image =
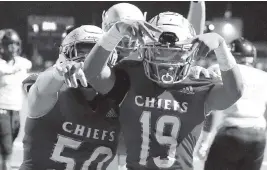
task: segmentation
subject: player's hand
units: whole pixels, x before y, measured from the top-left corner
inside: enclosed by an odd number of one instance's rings
[[[140,44],[144,44],[144,41],[145,35],[153,41],[158,41],[154,38],[153,33],[154,32],[159,33],[163,32],[158,28],[145,21],[137,20],[130,20],[126,19],[116,23],[116,25],[115,25],[121,34],[127,37],[132,40],[138,40]]]
[[[205,33],[207,34],[202,34],[195,37],[194,38],[179,42],[176,43],[176,45],[187,44],[193,44],[194,49],[196,49],[197,54],[195,55],[199,58],[206,57],[209,52],[216,49],[225,41],[223,37],[216,33]]]
[[[83,71],[84,63],[82,62],[66,61],[66,62],[58,64],[54,66],[56,70],[56,77],[61,77],[65,82],[68,87],[72,87],[76,88],[78,87],[78,83],[77,81],[78,79],[83,87],[87,87],[87,81],[85,75]]]
[[[210,75],[208,70],[200,66],[194,66],[192,67],[191,67],[190,71],[189,76],[195,79],[199,79],[201,76],[202,75],[206,78],[210,78]]]
[[[112,68],[113,67],[115,66],[118,59],[118,55],[116,51],[113,51],[109,57],[108,62],[107,61],[108,66]]]
[[[210,67],[207,69],[200,66],[195,66],[191,67],[190,71],[189,76],[195,79],[199,79],[203,76],[205,77],[203,78],[213,79],[214,81],[214,79],[218,80],[217,79],[221,80],[221,75],[219,67]]]
[[[215,64],[211,66],[207,69],[212,78],[217,79],[218,79],[222,80],[221,73],[220,69],[218,64]]]
[[[206,57],[209,52],[216,49],[222,44],[224,40],[219,34],[215,33],[205,33],[207,34],[202,34],[197,36],[194,43],[198,43],[198,47],[197,56],[200,57]]]
[[[206,161],[209,150],[209,145],[205,144],[206,143],[202,143],[198,149],[197,152],[197,156],[200,160],[205,161]]]

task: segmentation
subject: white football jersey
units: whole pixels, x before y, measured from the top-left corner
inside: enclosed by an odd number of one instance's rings
[[[245,117],[249,118],[250,117],[255,118],[264,116],[265,110],[266,110],[267,100],[267,73],[261,70],[251,67],[243,65],[239,65],[239,66],[242,76],[244,84],[244,92],[242,96],[234,105],[223,111],[227,116],[238,117]]]
[[[0,109],[13,110],[19,111],[20,110],[22,106],[22,102],[24,95],[22,85],[22,81],[28,76],[27,71],[27,70],[31,69],[32,65],[32,63],[28,60],[24,58],[17,56],[19,57],[15,57],[15,61],[13,65],[9,65],[5,60],[0,59],[0,68],[2,65],[2,68],[15,67],[19,69],[20,70],[12,74],[6,74],[0,75]]]
[[[233,105],[227,109],[222,111],[216,111],[214,114],[217,118],[221,113],[223,118],[219,119],[215,118],[213,123],[215,127],[227,126],[254,127],[262,127],[262,128],[266,127],[266,121],[264,115],[266,111],[267,101],[267,73],[261,70],[251,67],[243,65],[239,65],[239,66],[244,84],[244,92],[241,98]]]

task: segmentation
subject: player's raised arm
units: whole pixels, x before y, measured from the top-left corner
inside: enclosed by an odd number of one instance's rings
[[[65,62],[67,63],[62,63],[54,66],[41,73],[38,77],[36,81],[30,88],[28,96],[29,116],[33,118],[39,117],[45,115],[55,104],[58,98],[58,93],[65,81],[69,87],[78,88],[77,78],[85,88],[87,85],[86,80],[82,70],[83,63],[71,62]]]
[[[107,94],[113,87],[115,80],[115,76],[110,67],[107,65],[110,55],[113,55],[114,50],[117,45],[121,40],[123,36],[118,30],[115,24],[108,32],[104,33],[103,37],[96,43],[94,47],[86,58],[85,61],[84,71],[86,76],[87,80],[95,90],[103,94]]]
[[[157,28],[144,21],[124,20],[119,22],[118,22],[111,27],[96,44],[87,57],[86,56],[84,70],[87,80],[94,88],[94,89],[103,94],[107,94],[113,87],[115,82],[115,75],[112,71],[107,65],[108,60],[110,56],[113,52],[118,43],[122,40],[122,38],[126,36],[138,39],[141,44],[145,41],[143,39],[144,35],[148,36],[150,39],[155,40],[150,31],[159,32],[161,31]]]
[[[224,39],[219,35],[215,33],[207,33],[209,34],[204,34],[198,37],[202,46],[199,51],[200,53],[204,54],[213,49],[215,52],[221,73],[222,79],[223,84],[217,84],[210,92],[206,99],[207,111],[216,110],[222,110],[226,109],[232,105],[242,96],[243,90],[243,79],[235,59],[231,53]]]
[[[203,1],[192,1],[194,2],[190,2],[190,7],[187,19],[189,20],[189,21],[193,26],[195,30],[197,35],[202,34],[203,34],[205,26],[206,16],[206,11],[205,2]]]

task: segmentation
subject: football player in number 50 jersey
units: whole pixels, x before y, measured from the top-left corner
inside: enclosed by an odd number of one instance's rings
[[[85,56],[89,53],[93,46],[102,35],[102,30],[98,27],[90,25],[83,25],[70,32],[64,39],[60,48],[60,57],[56,65],[41,73],[38,77],[29,77],[25,84],[29,83],[30,81],[35,82],[29,89],[28,100],[28,115],[25,127],[25,134],[23,142],[24,148],[24,160],[19,170],[105,170],[114,157],[116,153],[119,129],[118,113],[119,93],[111,92],[105,95],[98,94],[88,85],[82,69]]]

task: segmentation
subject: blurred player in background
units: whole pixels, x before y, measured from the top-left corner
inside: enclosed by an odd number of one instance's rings
[[[264,116],[267,110],[267,73],[257,69],[253,68],[256,57],[256,47],[250,42],[242,37],[233,41],[230,45],[232,53],[240,65],[239,66],[244,82],[244,94],[234,105],[223,111],[211,113],[205,121],[205,125],[203,129],[202,136],[200,140],[200,144],[196,147],[196,154],[198,158],[205,161],[205,170],[225,169],[230,170],[260,170],[263,159],[266,140],[266,121]],[[213,65],[208,69],[213,73],[221,74],[218,65]]]
[[[20,123],[19,112],[22,107],[22,103],[24,96],[22,88],[22,82],[27,76],[27,72],[31,69],[32,65],[30,61],[20,56],[22,48],[21,40],[18,34],[15,30],[11,29],[2,29],[0,32],[0,139],[1,169],[6,169],[7,163],[9,161],[12,150],[12,146],[13,142],[17,136],[19,131]]]
[[[38,79],[35,74],[24,81],[26,90],[29,90],[28,99],[28,115],[25,127],[25,134],[23,142],[24,146],[24,160],[19,170],[75,170],[79,169],[86,170],[105,170],[116,154],[118,135],[120,128],[118,117],[118,106],[120,95],[111,91],[109,94],[103,95],[97,93],[87,82],[82,70],[84,58],[88,54],[102,34],[102,30],[96,26],[88,25],[83,25],[70,32],[62,41],[59,58],[56,65],[39,74]]]

